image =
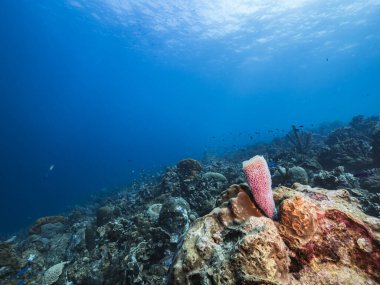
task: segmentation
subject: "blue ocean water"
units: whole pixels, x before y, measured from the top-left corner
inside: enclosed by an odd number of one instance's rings
[[[124,185],[139,177],[143,171],[151,173],[186,157],[201,158],[206,151],[222,153],[256,141],[269,141],[274,134],[267,132],[276,128],[289,130],[292,123],[309,127],[327,121],[347,121],[355,114],[376,115],[380,114],[380,0],[322,2],[313,0],[280,1],[178,1],[80,0],[59,1],[53,0],[3,0],[0,4],[0,201],[1,233],[8,233],[30,224],[39,216],[56,214],[81,201],[100,189]]]

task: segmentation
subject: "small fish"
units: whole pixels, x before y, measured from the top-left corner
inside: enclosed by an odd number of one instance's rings
[[[52,164],[51,166],[50,164],[49,171],[53,171],[55,167],[55,164]]]
[[[23,268],[17,273],[17,274],[10,278],[13,279],[17,279],[26,273],[29,269],[29,267],[27,266]]]
[[[165,257],[161,259],[160,263],[165,266],[170,266],[173,260],[173,257],[171,256],[165,256]]]
[[[303,128],[304,126],[303,125],[299,125],[299,128]]]
[[[273,162],[272,160],[268,162],[268,167],[271,168],[276,168],[278,164],[274,161]]]

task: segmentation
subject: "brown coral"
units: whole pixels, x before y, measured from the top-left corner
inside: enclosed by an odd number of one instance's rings
[[[180,176],[184,177],[185,178],[190,178],[194,176],[201,171],[202,168],[200,163],[196,160],[192,159],[188,158],[190,159],[184,159],[177,163],[177,168]]]
[[[236,223],[241,223],[247,219],[251,216],[259,217],[263,215],[259,209],[255,205],[252,201],[249,195],[249,188],[245,184],[239,185],[234,184],[221,194],[221,198],[217,203],[222,204],[227,207],[217,208],[218,218],[225,226],[233,222]]]
[[[261,217],[263,218],[252,218],[247,221],[252,230],[248,233],[237,243],[232,260],[235,265],[235,269],[239,277],[239,279],[253,282],[259,280],[263,281],[285,283],[289,281],[289,274],[288,269],[290,264],[290,260],[287,253],[287,248],[279,235],[277,229],[274,224],[268,221],[268,219]]]
[[[297,246],[305,244],[311,239],[315,232],[317,228],[317,214],[314,205],[304,200],[301,196],[298,195],[293,198],[285,200],[282,205],[281,212],[281,218],[279,228],[280,233],[283,238],[291,245],[297,245]]]

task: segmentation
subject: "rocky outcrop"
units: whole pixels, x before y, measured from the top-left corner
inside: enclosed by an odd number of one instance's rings
[[[315,173],[312,180],[312,185],[333,190],[341,188],[351,189],[354,188],[359,188],[359,183],[358,179],[354,177],[351,173],[346,173],[343,166],[339,166],[330,171],[322,170],[317,173]]]
[[[172,265],[169,283],[174,284],[349,284],[355,285],[366,284],[380,284],[380,219],[365,215],[359,208],[358,201],[350,196],[346,190],[338,190],[334,191],[295,184],[293,188],[281,187],[275,189],[274,197],[280,213],[280,220],[276,222],[263,216],[253,203],[245,185],[234,185],[225,192],[220,200],[220,205],[207,215],[195,221],[185,236],[181,247]]]
[[[326,143],[327,145],[320,150],[318,157],[319,162],[327,169],[331,169],[340,166],[345,166],[346,169],[350,171],[356,171],[370,167],[372,165],[371,148],[371,144],[370,139],[352,127],[343,127],[332,132],[328,137]]]

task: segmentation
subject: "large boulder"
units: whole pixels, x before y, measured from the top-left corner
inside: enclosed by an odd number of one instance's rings
[[[315,284],[345,284],[349,285],[380,284],[380,219],[365,215],[359,208],[358,201],[350,196],[346,190],[338,190],[334,191],[306,186],[296,183],[293,188],[281,187],[274,190],[274,197],[281,216],[280,221],[274,221],[263,216],[253,203],[245,185],[234,185],[224,193],[219,206],[207,215],[195,221],[184,237],[183,242],[172,265],[170,276],[170,284]]]

